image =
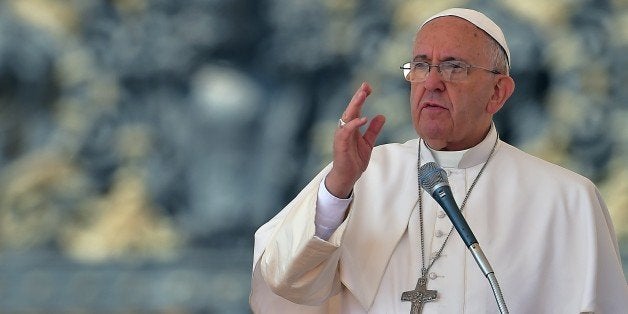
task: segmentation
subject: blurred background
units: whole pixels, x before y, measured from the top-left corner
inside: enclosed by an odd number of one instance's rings
[[[457,6],[480,9],[502,26],[512,51],[512,73],[517,85],[515,94],[495,119],[502,139],[536,155],[587,176],[597,184],[607,202],[619,239],[625,266],[628,255],[628,0],[489,1],[327,0],[318,1],[256,0],[1,0],[0,5],[0,313],[144,313],[248,313],[253,232],[277,212],[331,159],[331,140],[335,125],[349,98],[362,81],[368,81],[375,89],[366,106],[366,115],[386,114],[387,122],[379,143],[408,140],[415,137],[408,113],[409,88],[397,67],[410,58],[415,29],[425,18],[442,9]]]

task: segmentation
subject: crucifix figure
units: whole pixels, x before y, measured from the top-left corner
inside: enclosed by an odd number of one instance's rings
[[[401,300],[404,301],[411,301],[411,314],[421,314],[424,303],[431,301],[437,300],[437,290],[427,290],[427,278],[423,276],[418,279],[416,287],[414,290],[407,291],[402,293]]]

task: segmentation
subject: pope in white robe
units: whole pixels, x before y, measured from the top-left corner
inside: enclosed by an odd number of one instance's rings
[[[472,147],[452,151],[436,150],[423,139],[412,140],[402,144],[388,144],[374,147],[367,167],[355,183],[346,216],[328,238],[319,236],[315,222],[322,195],[330,194],[324,182],[334,165],[325,168],[280,212],[256,232],[250,304],[255,313],[410,313],[412,303],[401,301],[401,293],[415,289],[425,259],[429,264],[442,245],[442,253],[429,270],[427,289],[437,291],[437,300],[424,303],[422,313],[499,313],[490,285],[455,230],[446,241],[453,224],[430,195],[418,187],[417,167],[428,162],[436,162],[445,170],[456,202],[460,205],[469,194],[462,212],[494,269],[510,313],[628,313],[628,288],[622,269],[617,242],[607,208],[594,184],[587,178],[532,156],[500,140],[494,125],[489,124],[488,132]],[[426,256],[422,256],[420,236],[419,193],[422,193],[424,248]],[[478,176],[478,180],[470,193],[471,185]]]

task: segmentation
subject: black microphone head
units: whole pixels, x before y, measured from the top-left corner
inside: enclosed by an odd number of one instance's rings
[[[428,193],[432,194],[434,190],[439,187],[444,185],[449,186],[446,172],[434,162],[428,162],[419,168],[418,173],[420,186],[425,189]]]

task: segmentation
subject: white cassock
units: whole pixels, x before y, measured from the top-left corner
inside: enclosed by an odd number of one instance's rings
[[[411,304],[400,300],[402,293],[415,288],[421,265],[417,172],[417,147],[421,144],[422,164],[434,160],[434,155],[422,141],[413,140],[402,144],[388,144],[376,147],[367,170],[356,184],[348,216],[327,242],[315,236],[314,218],[318,188],[331,166],[326,167],[291,203],[256,232],[250,304],[255,313],[409,313]],[[469,197],[463,213],[492,265],[511,313],[628,313],[628,287],[623,273],[614,230],[606,207],[596,187],[586,178],[527,154],[500,140],[493,156]],[[455,230],[440,256],[429,272],[428,289],[438,291],[438,300],[424,304],[423,313],[499,313],[489,284]],[[442,162],[455,198],[459,205],[491,152],[498,134],[493,126],[486,139],[453,162]],[[423,191],[426,260],[439,249],[452,225],[430,195]]]

